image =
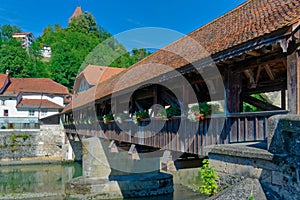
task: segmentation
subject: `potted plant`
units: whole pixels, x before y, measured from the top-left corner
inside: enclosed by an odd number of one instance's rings
[[[165,109],[160,109],[155,117],[155,118],[160,119],[169,119],[175,116],[179,116],[181,115],[181,111],[179,106],[175,104],[172,104],[169,108]]]
[[[98,122],[103,121],[103,116],[97,116],[97,120]]]
[[[141,120],[149,118],[149,114],[148,111],[142,110],[138,111],[136,111],[133,115],[133,121],[135,124],[139,124],[139,123]]]
[[[157,119],[167,120],[168,119],[166,110],[163,108],[161,109],[160,109],[155,117]]]
[[[112,114],[107,114],[103,116],[103,120],[104,124],[109,124],[113,119],[114,121],[114,118]]]
[[[172,104],[166,111],[168,119],[169,118],[171,118],[175,116],[181,116],[181,110],[179,106],[175,104]]]
[[[211,114],[211,105],[206,102],[202,102],[204,103],[200,103],[191,107],[188,112],[188,119],[191,121],[195,122],[200,120],[204,120],[205,118],[206,117]]]

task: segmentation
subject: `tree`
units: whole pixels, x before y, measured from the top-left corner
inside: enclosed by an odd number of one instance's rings
[[[100,31],[97,25],[96,21],[93,16],[89,13],[84,13],[76,17],[69,23],[68,28],[74,32],[79,32],[87,34],[92,34],[99,35],[100,33]]]
[[[28,54],[25,49],[23,49],[20,41],[16,39],[12,38],[10,38],[7,42],[2,45],[0,49],[0,71],[4,73],[7,69],[9,70],[12,77],[31,77],[31,70],[28,69],[31,62]]]
[[[20,28],[15,26],[5,25],[0,28],[0,73],[4,73],[9,68],[11,77],[50,77],[54,80],[68,87],[71,91],[76,77],[80,71],[89,64],[127,68],[150,54],[144,49],[135,49],[129,53],[124,46],[117,41],[112,35],[103,28],[97,25],[96,21],[90,13],[85,13],[71,20],[67,28],[63,28],[58,24],[46,27],[43,31],[43,35],[39,37],[33,42],[28,51],[22,48],[20,41],[11,37],[14,32],[22,32]],[[52,54],[51,58],[44,62],[41,52],[43,45],[47,45],[51,47]]]
[[[3,25],[2,27],[1,25],[0,32],[0,36],[2,41],[7,41],[11,38],[14,33],[21,32],[21,31],[20,27],[8,25]]]

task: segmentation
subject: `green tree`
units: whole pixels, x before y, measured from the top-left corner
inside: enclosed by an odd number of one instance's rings
[[[8,25],[2,25],[0,29],[0,36],[2,41],[7,41],[11,38],[14,33],[21,32],[21,31],[20,27]]]
[[[11,37],[14,32],[21,32],[21,28],[14,26],[6,25],[0,26],[0,73],[4,73],[9,68],[11,77],[50,77],[54,80],[66,86],[71,90],[77,75],[81,70],[89,64],[127,68],[150,54],[144,49],[134,49],[129,53],[124,46],[117,41],[112,35],[103,28],[97,25],[96,21],[90,13],[85,13],[71,20],[67,28],[63,28],[58,24],[51,26],[47,26],[43,31],[43,35],[35,40],[26,52],[22,47],[20,41]],[[52,55],[51,59],[44,59],[41,54],[43,45],[47,45],[51,47]]]
[[[31,70],[29,68],[31,62],[28,54],[25,49],[23,49],[20,41],[16,39],[12,38],[2,45],[0,49],[0,70],[3,74],[7,69],[9,70],[12,77],[29,77],[33,74],[31,74]]]
[[[84,13],[76,17],[69,23],[68,28],[74,32],[79,32],[87,34],[92,34],[99,35],[100,33],[100,31],[96,22],[95,18],[89,13]]]

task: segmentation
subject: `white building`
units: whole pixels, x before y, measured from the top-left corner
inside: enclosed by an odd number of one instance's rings
[[[42,56],[46,58],[51,58],[51,53],[52,55],[51,48],[51,47],[47,45],[43,45],[43,47],[41,51]]]
[[[58,114],[64,107],[67,102],[66,101],[70,95],[69,96],[68,88],[48,78],[10,78],[8,74],[0,74],[0,128],[16,129],[16,127],[33,126],[33,124],[38,124],[39,120],[50,116]]]
[[[26,49],[28,49],[30,45],[31,45],[34,40],[34,37],[32,33],[30,32],[24,32],[22,33],[15,33],[11,36],[14,38],[19,39],[22,41],[22,47]]]

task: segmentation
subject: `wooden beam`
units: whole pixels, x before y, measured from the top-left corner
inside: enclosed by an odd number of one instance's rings
[[[278,107],[268,103],[262,101],[258,99],[251,96],[243,96],[243,101],[244,101],[256,107],[266,111],[279,110],[280,110],[282,109]]]
[[[271,80],[274,80],[275,78],[273,73],[271,69],[269,64],[265,64],[267,65],[264,65],[264,67],[267,73]]]
[[[258,71],[256,77],[255,83],[257,84],[259,80],[260,75],[262,67],[260,64],[258,67]]]
[[[248,69],[249,70],[245,70],[244,73],[249,80],[249,87],[251,88],[255,88],[256,87],[256,83],[254,77],[254,72],[253,74],[252,70]]]
[[[267,92],[271,92],[285,90],[287,88],[286,79],[287,78],[283,78],[281,79],[276,79],[273,81],[269,80],[269,81],[260,82],[257,86],[256,88],[248,88],[244,87],[243,90],[243,94],[247,95],[254,94],[262,93]]]
[[[251,51],[246,53],[248,55],[250,55],[256,57],[261,56],[261,54],[259,52],[255,51]]]
[[[248,69],[250,69],[254,68],[258,65],[263,64],[263,65],[270,64],[278,62],[282,62],[285,58],[283,54],[278,55],[279,54],[274,55],[265,57],[260,57],[246,61],[245,61],[238,63],[234,63],[234,64],[231,68],[231,70],[235,73],[242,72]]]
[[[290,113],[293,114],[300,114],[300,66],[300,60],[299,51],[294,51],[292,54],[288,55],[287,60],[287,78],[288,98],[288,108]]]

